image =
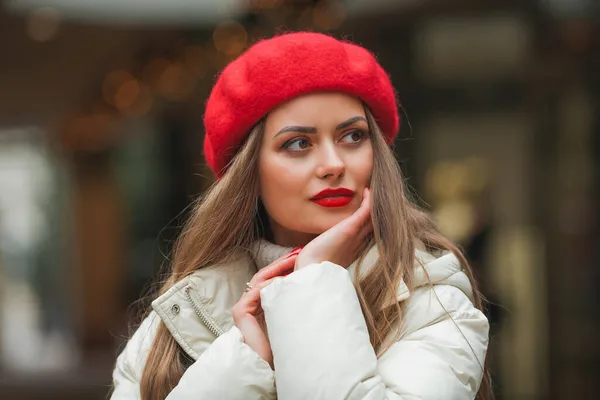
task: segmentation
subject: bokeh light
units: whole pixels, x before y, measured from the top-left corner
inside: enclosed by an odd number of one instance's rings
[[[32,11],[26,21],[26,30],[29,37],[33,40],[39,42],[47,42],[55,37],[59,29],[61,21],[60,13],[55,9],[48,7],[44,7]]]
[[[246,46],[248,37],[246,30],[243,25],[236,21],[231,20],[225,21],[217,25],[213,32],[213,41],[216,49],[228,56],[233,56],[239,54]]]

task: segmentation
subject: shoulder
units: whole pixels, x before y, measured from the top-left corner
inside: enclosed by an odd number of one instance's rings
[[[404,305],[404,313],[399,334],[396,340],[379,359],[378,366],[383,379],[395,392],[408,398],[433,399],[447,398],[451,399],[474,398],[483,377],[485,361],[489,339],[489,324],[484,314],[474,306],[469,297],[461,288],[445,283],[424,285],[416,288]],[[433,380],[437,385],[430,385]]]
[[[489,323],[482,311],[475,307],[473,300],[473,289],[469,279],[456,256],[451,253],[446,253],[435,256],[422,252],[417,254],[419,262],[415,269],[415,288],[403,306],[405,312],[401,329],[401,337],[408,337],[415,338],[425,331],[429,334],[447,335],[447,339],[454,339],[457,345],[468,345],[472,341],[480,344],[482,348],[487,347],[489,328]]]
[[[461,320],[468,319],[474,321],[482,334],[480,335],[487,337],[489,326],[487,319],[483,313],[475,307],[470,298],[461,288],[448,284],[443,283],[439,284],[431,284],[417,287],[405,304],[405,311],[401,333],[402,336],[410,334],[420,329],[445,320]],[[447,329],[457,329],[453,324],[448,324]]]
[[[159,327],[160,319],[156,312],[152,311],[142,322],[131,337],[127,342],[124,348],[118,357],[113,375],[115,381],[119,379],[125,379],[131,381],[139,381],[146,363],[146,360],[151,349]]]
[[[378,369],[386,385],[403,398],[436,399],[474,399],[483,378],[488,341],[489,326],[486,318],[471,302],[465,293],[455,286],[443,284],[418,287],[405,304],[405,311],[399,337],[379,358]]]

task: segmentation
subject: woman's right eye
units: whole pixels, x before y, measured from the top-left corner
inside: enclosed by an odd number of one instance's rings
[[[290,140],[283,144],[282,149],[284,149],[292,151],[302,151],[310,147],[310,143],[308,139],[306,138],[300,137],[302,138],[297,138]]]

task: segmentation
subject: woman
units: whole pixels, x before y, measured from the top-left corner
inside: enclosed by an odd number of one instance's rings
[[[455,247],[435,231],[429,219],[408,200],[400,170],[390,147],[399,125],[394,88],[373,56],[361,47],[317,33],[293,33],[259,42],[225,68],[206,103],[204,156],[218,180],[197,204],[175,248],[171,273],[152,309],[116,361],[112,399],[174,400],[193,399],[325,399],[467,399],[486,398],[488,387],[484,366],[488,339],[488,322],[480,310],[482,300],[474,287],[466,261]]]

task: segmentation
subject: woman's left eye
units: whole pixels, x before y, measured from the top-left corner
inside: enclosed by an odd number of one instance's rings
[[[363,140],[367,134],[367,133],[361,130],[356,129],[349,132],[342,137],[342,141],[346,138],[350,138],[349,144],[350,143],[357,143]]]

